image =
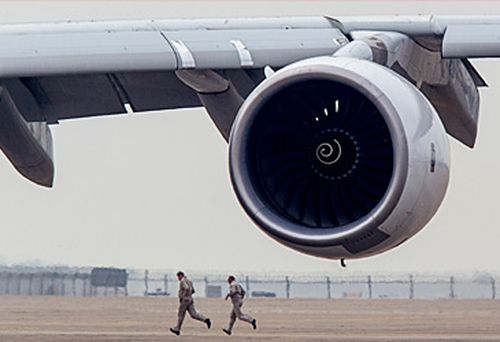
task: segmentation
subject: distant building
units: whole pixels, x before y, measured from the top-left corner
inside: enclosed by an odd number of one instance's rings
[[[93,268],[90,274],[91,285],[95,295],[97,288],[104,288],[105,292],[105,295],[107,295],[107,290],[110,288],[114,289],[115,295],[121,287],[125,292],[125,295],[127,295],[127,289],[128,275],[126,269],[108,268]]]

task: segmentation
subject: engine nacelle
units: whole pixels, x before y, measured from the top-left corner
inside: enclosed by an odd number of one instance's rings
[[[418,232],[433,216],[444,198],[449,178],[449,149],[447,137],[442,124],[434,108],[417,88],[399,75],[384,67],[372,62],[351,58],[321,57],[306,60],[293,64],[273,74],[253,91],[242,106],[234,124],[230,138],[230,171],[233,185],[240,202],[247,213],[263,231],[278,241],[296,250],[312,255],[334,259],[366,257],[393,248]]]

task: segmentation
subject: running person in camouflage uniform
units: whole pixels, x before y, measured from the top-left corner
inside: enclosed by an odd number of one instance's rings
[[[236,282],[235,277],[231,275],[227,280],[229,284],[229,291],[225,298],[227,301],[230,297],[233,305],[233,308],[230,315],[230,319],[228,327],[223,329],[223,332],[228,335],[232,335],[232,330],[236,320],[236,318],[249,323],[253,326],[253,330],[257,328],[257,321],[252,317],[243,313],[241,309],[246,292],[241,285]]]
[[[204,322],[209,330],[211,326],[211,320],[196,311],[194,307],[194,301],[192,296],[195,292],[192,282],[186,277],[182,271],[177,272],[177,277],[179,281],[179,287],[178,296],[179,300],[178,319],[177,325],[173,328],[169,328],[171,332],[177,335],[180,335],[181,327],[187,311],[191,317],[196,320]]]

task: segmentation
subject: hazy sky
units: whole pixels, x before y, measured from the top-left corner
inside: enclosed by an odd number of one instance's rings
[[[162,112],[127,116],[66,121],[53,128],[55,144],[56,181],[54,189],[43,189],[27,181],[17,174],[4,157],[0,157],[0,208],[0,262],[13,263],[39,260],[47,264],[102,265],[204,270],[328,272],[346,274],[359,271],[456,271],[485,270],[500,271],[500,134],[499,100],[500,96],[500,61],[482,60],[474,63],[491,87],[480,91],[482,98],[480,132],[476,148],[472,151],[452,140],[452,173],[448,194],[438,214],[424,230],[401,247],[376,257],[349,262],[347,270],[340,269],[338,263],[305,256],[281,246],[266,236],[251,223],[237,202],[230,185],[227,164],[227,147],[202,109]],[[1,1],[0,22],[105,19],[285,15],[331,15],[412,14],[500,14],[500,2],[489,1],[387,1],[255,2],[223,1],[219,2],[115,1]]]

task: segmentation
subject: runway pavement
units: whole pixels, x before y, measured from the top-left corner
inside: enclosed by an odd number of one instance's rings
[[[186,318],[186,323],[180,338],[169,333],[167,328],[174,325],[176,318],[177,300],[173,298],[109,297],[28,297],[0,296],[0,341],[35,341],[39,342],[86,341],[198,341],[328,341],[500,341],[500,301],[486,300],[358,300],[248,299],[243,310],[257,317],[259,326],[256,332],[245,322],[237,322],[232,337],[224,336],[221,329],[227,322],[231,304],[221,299],[196,299],[196,308],[213,319],[214,324],[210,331],[204,325]]]

